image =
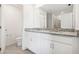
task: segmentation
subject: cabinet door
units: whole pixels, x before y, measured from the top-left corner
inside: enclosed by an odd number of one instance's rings
[[[41,41],[40,39],[40,53],[43,54],[52,54],[53,52],[53,42],[51,42],[51,41],[46,39],[42,39]]]
[[[22,44],[22,48],[23,50],[27,49],[30,45],[29,42],[30,44],[31,37],[31,33],[30,32],[26,32],[24,31],[23,35]]]
[[[38,33],[31,33],[31,38],[29,44],[30,44],[29,47],[30,50],[35,53],[39,53],[40,43],[40,34]]]
[[[39,54],[48,54],[53,53],[53,42],[52,42],[47,38],[43,37],[40,33],[32,33],[32,40],[31,38],[29,45],[30,43],[29,49],[33,52]]]
[[[30,44],[29,49],[33,52],[38,54],[39,52],[40,54],[40,39],[38,38],[33,38],[30,42]]]
[[[72,52],[72,46],[71,46],[64,44],[56,42],[54,42],[54,53],[57,54],[71,54]]]

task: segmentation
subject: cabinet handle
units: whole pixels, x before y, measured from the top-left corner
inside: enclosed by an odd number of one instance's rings
[[[50,46],[50,48],[54,49],[54,44],[51,43]]]

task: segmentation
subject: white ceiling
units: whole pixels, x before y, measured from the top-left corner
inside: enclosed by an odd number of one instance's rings
[[[9,5],[22,9],[23,7],[23,5],[21,4],[7,4]]]
[[[52,13],[57,15],[61,13],[62,12],[67,13],[68,12],[72,12],[73,8],[73,5],[69,6],[67,5],[69,4],[45,4],[47,5],[42,5],[40,8],[49,13]]]

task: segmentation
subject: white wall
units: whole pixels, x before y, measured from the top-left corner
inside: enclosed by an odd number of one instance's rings
[[[33,6],[30,4],[26,4],[28,5],[23,5],[23,9],[24,21],[24,28],[33,28]]]
[[[5,23],[7,31],[7,37],[6,41],[7,45],[8,45],[12,44],[16,42],[16,37],[21,36],[22,32],[22,21],[23,23],[22,15],[23,17],[22,13],[22,9],[17,7],[13,5],[4,5],[6,4],[2,5],[2,20],[5,20]]]

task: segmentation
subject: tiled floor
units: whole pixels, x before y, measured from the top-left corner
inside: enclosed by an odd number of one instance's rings
[[[30,51],[28,50],[23,51],[21,48],[22,47],[19,47],[15,44],[12,45],[7,47],[4,54],[34,54]]]

